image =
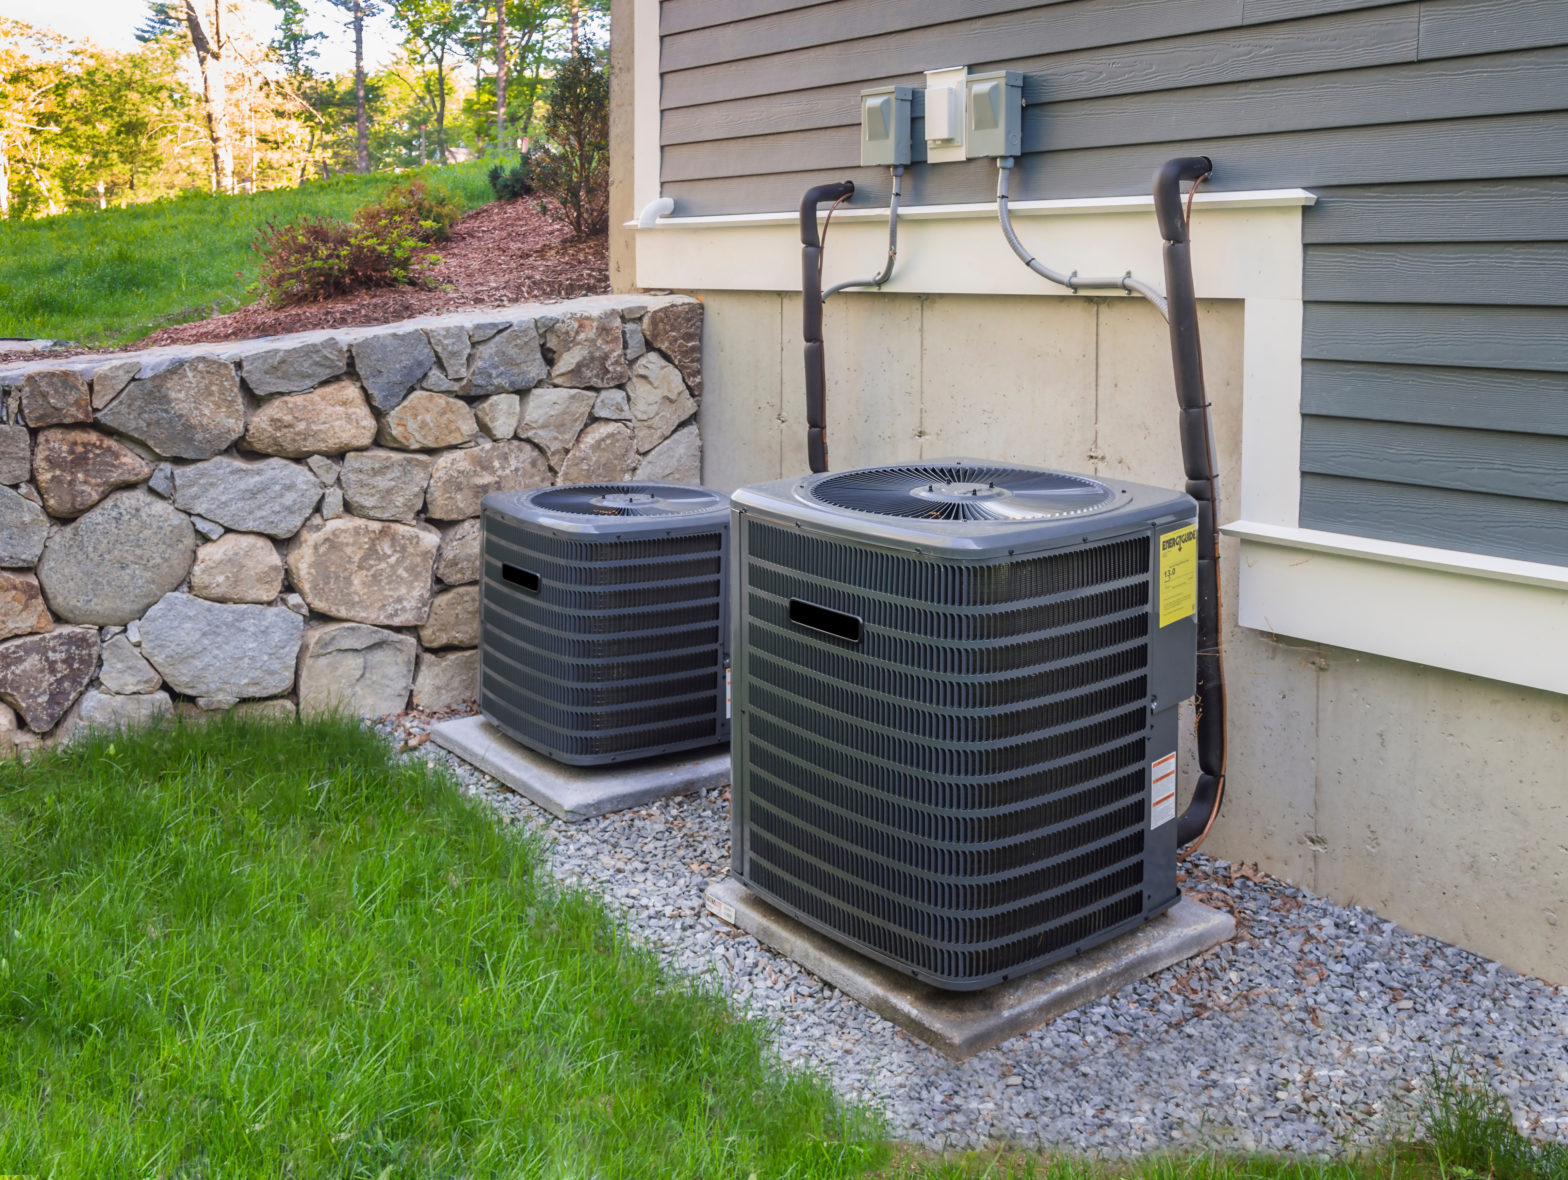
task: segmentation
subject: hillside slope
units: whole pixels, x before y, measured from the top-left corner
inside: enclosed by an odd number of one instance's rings
[[[491,201],[486,160],[465,164],[398,175],[350,176],[251,195],[225,196],[198,194],[119,209],[79,212],[44,219],[0,222],[0,337],[48,337],[94,345],[115,345],[135,340],[160,327],[227,312],[248,302],[256,264],[249,248],[259,226],[307,215],[342,218],[379,197],[392,185],[417,174],[449,191],[466,211]]]

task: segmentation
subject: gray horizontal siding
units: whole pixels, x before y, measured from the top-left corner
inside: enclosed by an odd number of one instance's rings
[[[1436,426],[1330,418],[1306,417],[1303,421],[1302,470],[1309,473],[1519,497],[1568,503],[1568,437],[1515,434],[1489,430],[1478,431]]]
[[[794,210],[804,189],[827,180],[854,179],[857,205],[884,205],[890,193],[886,170],[858,167],[858,90],[871,85],[922,83],[921,71],[955,64],[1020,70],[1025,76],[1024,152],[1013,175],[1017,198],[1146,194],[1153,171],[1172,155],[1207,154],[1217,161],[1211,189],[1311,188],[1321,199],[1305,215],[1302,523],[1316,528],[1568,564],[1568,4],[1554,0],[673,0],[663,2],[663,188],[685,215]],[[911,204],[982,202],[994,199],[994,161],[923,167],[917,160],[903,186]],[[917,95],[917,157],[924,143]]]
[[[1568,504],[1310,474],[1302,476],[1301,527],[1537,562],[1568,564]]]
[[[1302,412],[1307,415],[1423,424],[1509,432],[1550,434],[1568,437],[1568,374],[1543,372],[1308,360],[1303,363]]]

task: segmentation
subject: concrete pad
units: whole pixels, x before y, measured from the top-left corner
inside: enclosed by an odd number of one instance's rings
[[[579,821],[669,797],[727,785],[732,777],[728,746],[603,767],[577,767],[558,763],[515,742],[479,715],[439,723],[430,730],[435,742],[563,820]]]
[[[710,913],[740,928],[954,1060],[963,1060],[1069,1011],[1231,939],[1235,930],[1233,918],[1185,897],[1170,910],[1141,927],[1088,952],[1025,977],[978,992],[947,992],[928,986],[838,944],[768,904],[734,878],[726,878],[707,889],[705,901]]]

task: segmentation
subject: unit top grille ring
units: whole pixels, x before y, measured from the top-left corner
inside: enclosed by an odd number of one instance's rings
[[[1115,492],[1103,483],[1079,476],[1036,469],[975,463],[960,465],[902,465],[862,469],[835,474],[807,485],[808,497],[827,506],[873,515],[943,521],[1036,521],[1088,514],[1105,507],[1115,499]]]
[[[531,496],[532,505],[540,510],[569,515],[605,517],[669,517],[711,512],[726,506],[725,498],[702,487],[627,482],[619,484],[575,485],[545,489]]]

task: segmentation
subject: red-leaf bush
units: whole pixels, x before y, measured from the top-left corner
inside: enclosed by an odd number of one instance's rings
[[[417,180],[390,189],[380,202],[360,208],[349,222],[307,217],[282,225],[268,224],[260,231],[253,247],[262,259],[256,286],[273,306],[285,306],[322,301],[360,290],[426,283],[440,259],[430,246],[446,238],[460,214],[459,206],[444,192]]]

